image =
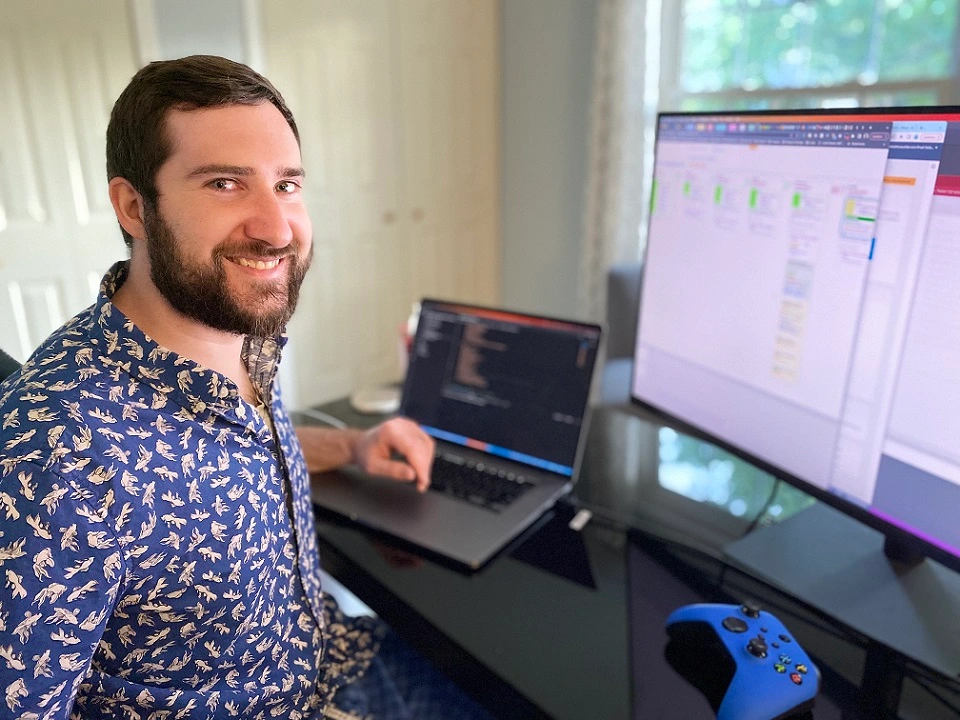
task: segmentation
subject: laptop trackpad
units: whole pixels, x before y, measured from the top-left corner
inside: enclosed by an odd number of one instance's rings
[[[354,520],[372,518],[367,513],[373,511],[373,517],[395,520],[407,524],[422,517],[430,504],[428,497],[418,492],[413,482],[405,482],[367,474],[356,468],[343,468],[336,472],[317,476],[313,481],[322,497],[322,505],[340,512]]]

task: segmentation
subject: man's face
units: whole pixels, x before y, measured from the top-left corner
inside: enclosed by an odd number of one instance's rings
[[[271,103],[250,106],[236,105],[192,111],[171,110],[166,117],[166,131],[173,152],[156,174],[157,208],[147,207],[144,219],[152,281],[177,311],[208,326],[233,334],[274,335],[282,330],[295,308],[300,286],[312,256],[311,224],[303,202],[300,152],[295,137],[281,114]]]

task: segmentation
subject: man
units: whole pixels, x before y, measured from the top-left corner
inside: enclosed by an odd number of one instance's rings
[[[434,443],[411,422],[396,418],[366,433],[292,427],[282,405],[276,374],[288,322],[312,254],[297,127],[282,98],[269,82],[246,67],[220,58],[199,56],[149,65],[137,73],[115,104],[107,132],[109,194],[131,256],[106,274],[96,303],[52,335],[0,389],[0,712],[11,718],[358,717],[346,711],[372,709],[357,688],[385,671],[372,662],[385,631],[372,620],[347,620],[320,590],[319,561],[310,505],[308,473],[354,462],[372,472],[427,487]]]

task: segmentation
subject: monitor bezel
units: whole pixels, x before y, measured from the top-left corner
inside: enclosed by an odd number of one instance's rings
[[[960,551],[956,554],[919,536],[924,531],[917,527],[915,532],[892,523],[872,513],[864,507],[839,495],[823,489],[775,464],[754,455],[747,449],[725,440],[703,427],[673,414],[668,410],[635,395],[635,372],[642,320],[643,296],[646,286],[643,280],[647,270],[646,256],[649,252],[651,214],[646,212],[647,241],[641,262],[641,289],[629,390],[631,404],[642,409],[665,422],[671,428],[705,441],[742,459],[777,478],[782,479],[805,493],[859,521],[884,535],[887,546],[897,550],[888,553],[892,560],[912,555],[919,559],[929,558],[955,571],[960,572]],[[872,107],[722,111],[662,111],[657,113],[653,171],[655,176],[661,121],[665,118],[701,118],[709,122],[711,117],[722,122],[741,118],[772,117],[835,117],[840,119],[852,116],[879,116],[871,119],[879,121],[938,119],[960,123],[960,106],[899,107]]]

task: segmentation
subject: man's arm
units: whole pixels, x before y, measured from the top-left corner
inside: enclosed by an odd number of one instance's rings
[[[91,663],[124,576],[125,566],[117,540],[103,512],[80,499],[81,493],[67,481],[28,462],[16,462],[0,453],[7,474],[0,478],[0,636],[0,716],[21,719],[43,717],[67,719],[77,691]]]
[[[301,445],[308,469],[312,473],[322,472],[355,463],[369,473],[392,478],[399,481],[416,482],[418,490],[425,491],[430,484],[430,473],[435,447],[434,441],[413,422],[404,418],[394,418],[366,431],[354,429],[340,430],[310,426],[297,426],[296,432]],[[402,455],[406,461],[395,460],[395,455]]]

